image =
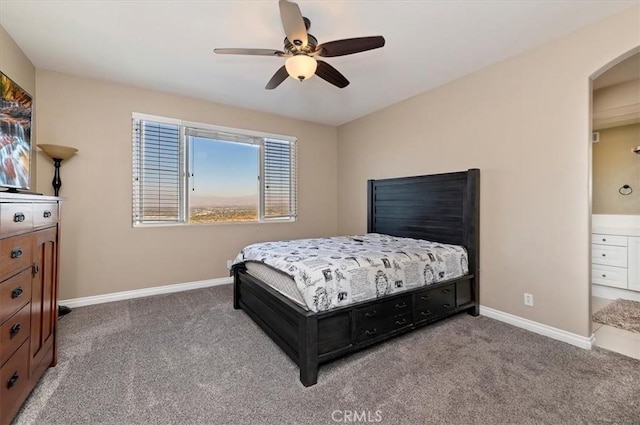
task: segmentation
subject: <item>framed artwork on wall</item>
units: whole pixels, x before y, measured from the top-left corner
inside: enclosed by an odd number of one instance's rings
[[[4,73],[0,72],[0,186],[12,189],[30,189],[31,144],[32,97]]]

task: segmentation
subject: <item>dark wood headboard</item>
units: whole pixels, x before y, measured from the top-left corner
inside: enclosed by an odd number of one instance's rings
[[[385,234],[401,237],[408,237],[464,246],[468,251],[470,272],[477,271],[479,251],[479,203],[480,169],[469,169],[469,171],[376,180],[368,180],[368,232]]]

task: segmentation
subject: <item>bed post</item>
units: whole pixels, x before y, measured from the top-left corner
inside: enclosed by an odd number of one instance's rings
[[[240,287],[239,289],[240,283],[239,273],[240,269],[245,270],[244,264],[239,264],[232,267],[233,283],[233,308],[237,310],[237,309],[241,309],[240,303]]]
[[[318,323],[316,314],[308,314],[300,321],[299,328],[299,351],[298,364],[300,371],[300,381],[306,387],[311,386],[317,383],[318,375]]]
[[[464,198],[463,203],[464,225],[464,244],[467,249],[469,273],[474,275],[472,286],[472,298],[475,305],[466,312],[474,316],[479,316],[480,299],[479,286],[479,232],[480,228],[479,217],[480,175],[480,169],[469,169],[467,172],[467,178]]]

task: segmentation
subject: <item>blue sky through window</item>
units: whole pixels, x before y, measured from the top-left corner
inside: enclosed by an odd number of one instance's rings
[[[190,178],[189,185],[193,205],[209,203],[221,204],[232,202],[232,197],[242,204],[257,204],[258,192],[258,157],[259,147],[255,145],[227,142],[199,137],[190,137],[190,153],[191,159],[190,172],[194,175]]]

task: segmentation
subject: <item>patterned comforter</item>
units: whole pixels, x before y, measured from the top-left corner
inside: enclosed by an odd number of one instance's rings
[[[468,260],[466,251],[463,247],[407,238],[372,233],[363,235],[258,243],[245,247],[235,259],[234,264],[250,261],[260,262],[282,271],[293,278],[308,308],[317,312],[379,297],[465,275],[468,271]]]

